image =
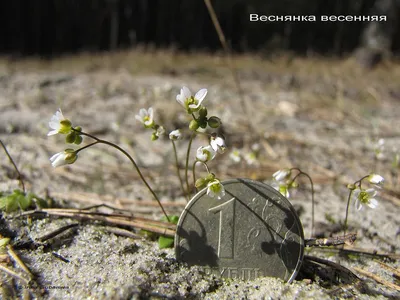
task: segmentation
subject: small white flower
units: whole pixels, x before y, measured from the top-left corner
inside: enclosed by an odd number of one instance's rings
[[[144,109],[145,108],[140,109],[139,114],[135,116],[136,119],[143,124],[146,128],[151,128],[154,124],[154,120],[153,118],[154,114],[153,109],[151,106],[148,110]]]
[[[171,131],[169,135],[169,139],[172,140],[178,140],[182,139],[182,134],[180,130],[181,129],[176,129],[178,130]]]
[[[155,133],[157,137],[159,137],[165,134],[165,128],[162,126],[158,126]]]
[[[76,152],[72,149],[66,149],[65,151],[54,154],[50,159],[51,162],[53,167],[57,167],[69,164],[73,164],[77,159],[78,156],[77,156]]]
[[[375,143],[374,149],[375,155],[378,160],[380,160],[384,158],[385,156],[383,152],[384,152],[384,148],[385,140],[381,138],[381,140],[380,138],[376,144]]]
[[[374,198],[378,192],[374,189],[370,189],[364,190],[357,189],[354,191],[355,205],[357,210],[361,210],[363,205],[367,205],[371,208],[376,208],[378,205],[378,201]]]
[[[272,176],[275,180],[279,182],[284,181],[291,175],[291,170],[287,168],[279,170],[272,175]]]
[[[369,182],[378,186],[381,186],[383,184],[384,180],[384,179],[381,175],[377,174],[370,174],[368,178]]]
[[[59,109],[52,117],[49,123],[49,127],[54,130],[51,130],[48,134],[48,136],[54,135],[58,133],[65,134],[67,134],[71,132],[71,127],[72,125],[70,121],[63,116],[61,109]]]
[[[260,144],[259,143],[255,143],[251,146],[251,150],[254,152],[259,152],[261,147],[260,148]]]
[[[216,151],[221,154],[225,152],[226,148],[226,146],[224,138],[220,136],[216,136],[212,135],[211,138],[210,144],[212,148]]]
[[[257,157],[256,153],[252,152],[247,153],[244,157],[244,160],[245,158],[247,164],[250,165],[256,165],[258,163],[257,158]]]
[[[230,158],[236,163],[240,162],[241,161],[241,157],[239,149],[235,148],[233,148],[229,155]]]
[[[202,89],[197,92],[194,97],[192,96],[191,92],[188,88],[184,86],[180,91],[180,94],[177,95],[176,100],[186,109],[188,113],[191,113],[198,110],[199,109],[201,104],[206,96],[207,92],[207,89]]]
[[[289,189],[288,185],[280,182],[273,182],[271,186],[276,190],[282,194],[282,195],[288,199],[289,199],[290,196]]]
[[[197,160],[204,162],[206,162],[212,160],[216,155],[216,151],[209,145],[207,146],[202,146],[197,149],[197,153],[196,156]]]
[[[217,197],[219,201],[224,195],[225,197],[225,191],[224,187],[218,179],[214,179],[207,184],[207,195],[213,198]]]

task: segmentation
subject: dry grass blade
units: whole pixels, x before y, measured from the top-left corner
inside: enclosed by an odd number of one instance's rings
[[[27,273],[30,277],[30,278],[34,278],[34,276],[27,266],[26,265],[19,257],[15,251],[13,249],[11,245],[7,245],[7,251],[11,258]]]
[[[94,204],[107,204],[116,206],[121,209],[126,207],[128,205],[133,205],[151,207],[151,208],[158,207],[158,205],[155,201],[145,200],[135,200],[127,198],[119,198],[109,195],[100,195],[95,193],[75,192],[60,193],[58,192],[52,192],[51,195],[53,197],[57,197],[62,198],[66,200],[73,201],[81,203]],[[162,203],[166,209],[171,208],[176,208],[184,207],[187,203],[183,201],[163,201]]]
[[[84,211],[77,209],[44,209],[39,211],[30,211],[22,213],[20,216],[25,216],[39,214],[45,214],[50,216],[69,217],[67,218],[86,220],[93,220],[105,222],[110,224],[119,225],[129,226],[145,230],[166,236],[172,237],[175,235],[176,225],[170,223],[159,221],[155,221],[151,219],[135,217],[131,216],[127,216],[119,214],[112,214],[93,212]]]
[[[362,275],[370,278],[381,284],[386,286],[386,287],[400,291],[400,286],[383,279],[377,275],[360,268],[356,267],[353,267],[354,270]]]
[[[331,252],[335,252],[346,255],[349,254],[359,255],[368,256],[385,259],[385,258],[392,259],[400,259],[400,254],[389,253],[385,253],[368,250],[362,249],[350,249],[342,248],[344,249],[327,248],[313,247],[312,250],[313,251]]]
[[[1,270],[6,273],[17,279],[21,280],[23,282],[27,285],[28,285],[30,281],[27,279],[23,277],[19,274],[0,264],[0,270]]]
[[[391,272],[393,272],[393,276],[398,277],[396,278],[400,279],[400,271],[397,269],[391,267],[384,263],[380,261],[376,260],[376,262],[380,264],[382,267]]]

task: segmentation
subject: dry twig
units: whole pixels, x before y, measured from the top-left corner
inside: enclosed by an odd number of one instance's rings
[[[176,225],[170,223],[144,218],[123,215],[121,214],[111,214],[95,212],[90,212],[82,210],[76,209],[44,209],[39,211],[29,211],[21,213],[20,216],[24,216],[37,215],[43,214],[49,216],[69,217],[69,218],[85,220],[93,220],[105,222],[111,224],[129,226],[141,229],[163,235],[173,237],[175,234]]]
[[[377,275],[360,268],[356,267],[353,267],[354,270],[364,276],[368,277],[381,284],[386,286],[386,287],[400,291],[400,286],[383,279]]]

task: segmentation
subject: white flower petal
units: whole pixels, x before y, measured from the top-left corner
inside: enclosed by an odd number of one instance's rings
[[[361,210],[362,208],[362,206],[361,201],[357,198],[355,202],[355,206],[357,210]]]
[[[142,108],[139,110],[139,116],[143,119],[147,114],[147,113],[146,109]]]
[[[282,181],[286,179],[291,173],[290,169],[284,168],[286,169],[282,169],[275,172],[272,176],[276,181]]]
[[[370,198],[374,197],[377,193],[377,191],[375,189],[371,188],[369,189],[367,189],[366,192],[366,194],[367,192]]]
[[[200,90],[196,93],[195,98],[196,99],[199,101],[203,101],[206,96],[208,91],[206,90],[208,89],[202,89]]]
[[[368,178],[370,183],[379,185],[380,183],[381,185],[384,181],[384,179],[381,175],[377,174],[371,174]]]
[[[51,129],[53,129],[48,133],[48,137],[49,136],[59,133],[67,133],[64,131],[68,130],[68,125],[63,125],[62,126],[61,121],[67,120],[63,115],[61,111],[61,109],[59,109],[51,118],[48,124]]]
[[[373,208],[373,209],[377,207],[378,205],[378,201],[376,199],[372,198],[373,199],[369,199],[369,201],[367,205],[371,208]]]
[[[240,151],[237,149],[235,148],[234,147],[230,153],[229,157],[236,163],[240,162],[241,160]]]
[[[186,100],[191,97],[191,93],[189,89],[188,88],[184,86],[180,91],[180,94],[177,95],[176,99],[184,108],[185,106]]]
[[[207,188],[207,195],[214,198],[215,197],[217,197],[219,199],[221,199],[224,195],[225,197],[225,191],[224,187],[218,179],[216,179],[208,183]]]
[[[225,141],[222,137],[218,136],[216,137],[212,137],[210,143],[211,147],[216,151],[219,153],[224,153],[225,149],[226,151],[226,146]]]
[[[181,91],[181,92],[185,98],[186,99],[191,97],[192,95],[190,89],[185,86],[184,86]]]
[[[169,135],[169,138],[172,140],[179,140],[183,137],[182,136],[180,129],[176,129],[178,130],[171,131]]]
[[[353,197],[358,198],[359,195],[361,191],[360,189],[357,189],[353,191]]]
[[[196,157],[199,161],[206,162],[212,160],[216,155],[216,151],[209,145],[207,146],[202,146],[197,149],[197,152]]]
[[[153,113],[153,109],[154,108],[150,107],[147,112],[147,113],[151,120],[153,120],[154,112]]]
[[[53,167],[58,167],[66,164],[66,162],[64,158],[65,155],[64,152],[59,152],[52,156],[50,159],[51,162]]]
[[[50,131],[47,135],[48,136],[54,135],[58,133],[58,130],[54,130]]]

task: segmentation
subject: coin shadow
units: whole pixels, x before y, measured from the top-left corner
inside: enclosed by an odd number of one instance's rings
[[[293,210],[295,209],[290,209],[283,206],[278,202],[273,199],[260,190],[250,185],[246,182],[240,179],[237,179],[241,182],[256,193],[260,195],[264,198],[269,200],[270,201],[277,207],[282,211],[284,212],[285,217],[283,221],[285,225],[287,228],[291,228],[296,222],[293,221],[293,218],[290,218],[290,216],[296,216],[298,222],[300,227],[301,227],[301,232],[303,231],[301,223],[297,216],[297,213]],[[250,211],[252,211],[251,208],[236,195],[231,195],[233,196],[245,207]],[[273,230],[269,224],[267,223],[259,216],[256,213],[252,212],[255,216],[261,220],[269,230]],[[303,239],[303,235],[301,235],[302,240]],[[284,238],[280,236],[280,238],[282,238],[283,239]]]
[[[260,243],[261,250],[268,255],[272,255],[276,253],[281,259],[283,263],[287,269],[295,269],[298,262],[298,257],[293,257],[293,253],[298,253],[301,246],[299,242],[291,239],[288,239],[280,234],[269,224],[262,217],[257,214],[242,200],[236,195],[232,195],[247,209],[257,217],[264,225],[269,232],[272,240],[268,241],[264,241]],[[289,230],[298,223],[300,227],[301,227],[300,219],[297,223],[291,216],[297,216],[295,211],[285,207],[264,193],[260,190],[248,184],[245,181],[239,180],[249,188],[266,199],[270,201],[284,213],[284,217],[282,221]],[[301,228],[300,241],[303,241],[302,228]]]
[[[298,262],[298,256],[293,256],[293,252],[294,253],[298,252],[299,247],[299,243],[292,241],[285,240],[282,248],[283,244],[276,240],[273,240],[269,242],[261,242],[261,250],[268,255],[277,254],[281,258],[282,262],[289,271],[295,269]]]
[[[186,212],[197,222],[201,229],[201,234],[195,230],[185,231],[182,227],[178,226],[176,233],[181,238],[181,242],[177,246],[177,253],[180,253],[181,259],[190,265],[194,265],[215,267],[218,266],[218,257],[216,252],[214,248],[208,244],[206,231],[203,225],[198,218],[191,211]]]

